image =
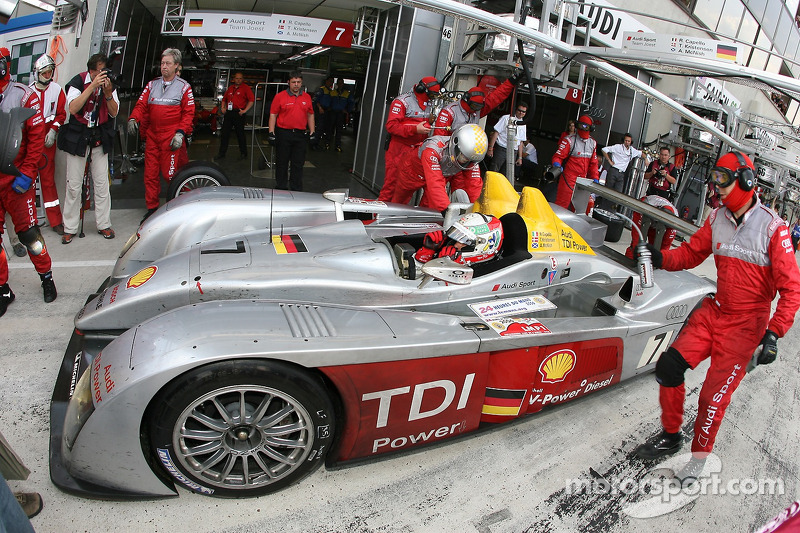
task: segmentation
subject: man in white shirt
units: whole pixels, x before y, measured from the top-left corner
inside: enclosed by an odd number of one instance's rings
[[[538,156],[536,148],[532,143],[525,139],[523,139],[523,154],[524,156],[520,166],[516,168],[517,172],[517,180],[524,178],[532,179],[535,175],[538,164]]]
[[[631,160],[642,155],[642,152],[632,147],[632,137],[630,133],[624,133],[622,144],[618,144],[604,147],[602,151],[603,156],[609,165],[606,178],[605,187],[613,189],[622,193],[625,177],[625,173]],[[611,211],[615,210],[616,204],[611,203]],[[599,206],[603,203],[610,204],[606,201],[598,204]]]
[[[490,137],[487,153],[492,159],[489,169],[494,171],[501,172],[505,171],[507,147],[507,137],[508,123],[510,119],[510,115],[503,115],[495,125]],[[516,107],[515,116],[516,125],[515,148],[517,157],[515,157],[515,166],[521,166],[524,155],[522,141],[527,139],[527,135],[526,126],[521,123],[527,112],[527,105],[523,102],[519,102]]]

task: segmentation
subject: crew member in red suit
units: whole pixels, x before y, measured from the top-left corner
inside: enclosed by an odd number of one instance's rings
[[[406,159],[417,158],[418,146],[430,135],[431,127],[429,119],[431,110],[428,106],[431,98],[440,92],[441,88],[440,82],[434,77],[428,76],[421,79],[414,89],[395,98],[392,102],[386,124],[386,130],[391,136],[388,148],[385,153],[385,171],[384,182],[378,197],[380,201],[392,201],[401,166]]]
[[[60,85],[52,80],[54,74],[55,64],[53,58],[45,54],[35,61],[33,75],[34,80],[29,86],[37,91],[45,124],[45,134],[44,147],[41,160],[39,164],[39,176],[46,215],[50,226],[58,235],[63,235],[64,231],[62,215],[54,177],[56,144],[57,132],[66,119],[66,96]]]
[[[665,227],[659,247],[662,251],[671,249],[672,244],[677,233],[675,229],[665,226],[660,222],[656,222],[636,211],[632,217],[633,222],[639,227],[647,241],[652,245],[656,245],[657,229],[654,224]],[[658,195],[650,195],[640,198],[640,201],[663,210],[670,214],[677,216],[678,212],[674,205],[666,199]],[[634,257],[634,251],[639,241],[639,234],[635,231],[631,231],[631,246],[626,250],[625,255],[633,260]]]
[[[254,104],[255,100],[253,91],[244,81],[243,72],[236,72],[233,78],[233,84],[228,87],[223,97],[221,107],[224,111],[224,119],[221,134],[219,151],[215,159],[221,159],[225,157],[229,142],[231,130],[235,130],[240,152],[240,160],[247,158],[248,152],[245,131],[246,114]]]
[[[555,204],[574,212],[572,200],[576,181],[578,177],[587,177],[595,181],[599,181],[598,162],[596,151],[596,142],[589,133],[594,129],[592,119],[586,115],[581,115],[576,124],[576,133],[563,137],[558,148],[551,161],[554,167],[563,167],[563,171],[558,179],[558,187]]]
[[[415,192],[422,187],[424,193],[420,205],[444,212],[450,203],[446,187],[449,182],[451,192],[463,188],[472,203],[481,195],[482,180],[478,163],[484,159],[488,146],[488,140],[484,131],[474,123],[462,126],[453,136],[434,136],[424,142],[419,150],[419,156],[406,157],[402,165],[392,202],[408,203]]]
[[[649,245],[654,267],[674,271],[696,267],[713,253],[717,270],[717,292],[714,298],[706,298],[699,309],[693,312],[674,342],[660,357],[656,365],[663,431],[636,449],[640,458],[653,459],[679,451],[683,441],[682,428],[685,396],[684,373],[710,357],[711,363],[698,397],[698,410],[691,447],[693,457],[676,476],[683,486],[692,486],[701,473],[707,455],[712,451],[717,433],[732,396],[748,369],[748,364],[771,364],[777,356],[777,341],[787,333],[800,306],[800,273],[792,248],[788,226],[776,213],[762,204],[754,194],[756,179],[753,162],[741,152],[729,152],[721,157],[711,172],[711,180],[718,188],[723,206],[714,210],[700,229],[678,248],[662,252]],[[771,306],[778,292],[781,296],[771,317]]]
[[[477,86],[470,89],[463,94],[462,98],[443,107],[436,118],[433,135],[450,135],[460,127],[466,124],[477,124],[479,120],[487,115],[505,100],[511,93],[517,84],[522,71],[515,73],[496,88],[487,94],[484,88]]]
[[[35,114],[24,122],[22,140],[13,163],[18,172],[12,175],[0,171],[0,221],[4,220],[6,212],[10,213],[18,237],[28,250],[29,255],[40,277],[45,303],[56,300],[57,294],[51,271],[51,260],[37,223],[34,181],[37,174],[39,162],[44,144],[45,130],[39,99],[35,91],[25,85],[10,81],[11,53],[4,46],[0,50],[0,111],[8,113],[14,108],[22,107],[34,110]],[[16,298],[8,284],[9,272],[6,254],[0,242],[0,316],[4,315],[9,304]]]
[[[160,66],[162,76],[149,82],[140,96],[128,121],[128,132],[135,135],[141,123],[142,134],[146,141],[144,179],[147,212],[142,221],[143,222],[159,208],[159,196],[161,188],[160,173],[168,183],[179,169],[188,162],[188,155],[185,139],[187,135],[191,134],[195,111],[194,97],[189,83],[176,75],[181,62],[181,52],[176,49],[167,49],[162,53]]]

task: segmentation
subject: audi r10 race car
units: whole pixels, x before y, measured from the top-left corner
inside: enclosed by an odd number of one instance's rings
[[[602,223],[552,208],[537,189],[525,188],[520,196],[502,175],[487,172],[483,193],[471,209],[499,217],[505,234],[498,258],[468,267],[443,258],[429,262],[418,280],[411,255],[431,228],[414,223],[387,228],[354,220],[341,220],[287,231],[255,230],[203,241],[165,256],[117,282],[110,283],[81,310],[56,383],[51,408],[51,478],[63,490],[99,497],[158,497],[178,494],[175,485],[213,496],[252,496],[276,491],[306,476],[323,462],[331,465],[416,447],[473,431],[482,425],[501,423],[592,393],[653,369],[656,361],[696,305],[716,290],[713,283],[687,272],[656,271],[651,284],[641,282],[634,262],[602,245]]]

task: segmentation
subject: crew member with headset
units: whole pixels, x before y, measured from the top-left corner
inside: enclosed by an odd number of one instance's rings
[[[12,109],[20,107],[35,110],[34,114],[23,123],[22,130],[22,139],[16,156],[13,163],[17,170],[16,175],[6,174],[0,170],[0,221],[4,220],[6,211],[11,214],[15,230],[21,242],[26,246],[31,260],[40,276],[45,303],[53,302],[57,296],[56,288],[52,277],[51,260],[43,237],[39,229],[36,216],[34,183],[44,142],[45,128],[37,92],[22,84],[10,81],[10,71],[11,53],[3,46],[0,50],[0,112],[9,113]],[[8,305],[15,300],[15,296],[8,284],[9,272],[5,251],[0,244],[0,317],[5,313]]]
[[[487,93],[483,87],[475,86],[464,93],[461,99],[444,106],[436,118],[433,135],[450,135],[466,124],[477,124],[479,120],[487,115],[505,100],[517,85],[522,74],[522,70],[517,70],[506,80],[493,90]]]
[[[401,94],[392,101],[385,127],[390,136],[389,146],[385,154],[385,171],[384,182],[377,200],[386,202],[391,201],[394,195],[401,164],[410,157],[416,158],[419,145],[428,137],[431,131],[431,125],[429,121],[430,111],[429,107],[430,99],[441,91],[440,83],[434,76],[425,76],[414,87],[412,91]]]
[[[761,204],[754,192],[756,181],[753,162],[746,155],[735,151],[723,155],[712,170],[710,178],[719,191],[723,207],[715,209],[690,240],[675,249],[661,251],[647,243],[654,267],[672,271],[696,267],[712,254],[717,270],[717,291],[714,297],[704,299],[701,306],[693,311],[673,343],[658,359],[654,373],[659,386],[662,431],[636,449],[637,456],[646,459],[655,459],[679,451],[684,439],[682,432],[685,396],[684,373],[707,359],[711,361],[698,396],[698,407],[691,446],[692,458],[675,476],[684,487],[691,487],[701,474],[707,457],[713,450],[718,431],[734,392],[752,364],[770,364],[777,358],[777,342],[791,327],[800,304],[800,275],[786,224],[775,212]],[[772,312],[774,299],[779,292],[780,296]]]
[[[595,181],[599,181],[598,162],[596,151],[596,142],[590,135],[594,128],[592,119],[587,115],[581,115],[576,124],[576,133],[563,137],[558,148],[551,161],[554,168],[564,168],[558,179],[558,185],[555,203],[564,208],[573,211],[572,200],[576,181],[578,177],[587,177]]]

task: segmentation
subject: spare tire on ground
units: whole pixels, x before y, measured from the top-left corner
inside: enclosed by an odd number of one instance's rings
[[[618,242],[621,238],[624,227],[624,220],[616,214],[600,208],[595,208],[593,211],[592,217],[604,223],[608,226],[605,241],[612,242]]]

